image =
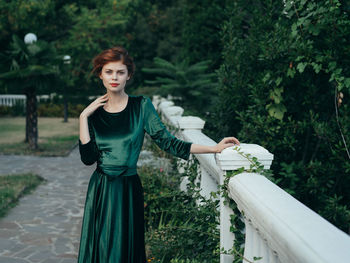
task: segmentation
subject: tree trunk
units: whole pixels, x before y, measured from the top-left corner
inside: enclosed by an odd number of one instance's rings
[[[28,115],[29,116],[27,113],[29,112],[28,105],[28,96],[26,96],[26,110],[25,117],[26,115],[25,134],[25,143],[26,143],[30,142],[28,141],[29,127],[29,119]]]
[[[64,94],[64,122],[68,122],[68,104],[66,94]]]
[[[35,89],[30,89],[26,94],[27,98],[26,103],[26,133],[26,138],[29,144],[29,148],[33,150],[39,149],[38,148],[38,142],[37,144],[38,138],[37,117],[37,101],[35,91]]]

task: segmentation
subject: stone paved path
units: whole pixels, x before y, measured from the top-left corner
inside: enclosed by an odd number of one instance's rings
[[[46,157],[24,156],[0,156],[0,174],[7,174],[27,172],[31,171],[45,178],[47,182],[41,185],[31,194],[21,198],[18,206],[12,209],[8,215],[0,220],[0,263],[72,263],[77,261],[78,250],[85,197],[89,179],[94,170],[96,165],[86,166],[80,161],[79,150],[77,146],[67,157]],[[150,163],[150,152],[142,151],[140,157],[138,167],[141,162]]]

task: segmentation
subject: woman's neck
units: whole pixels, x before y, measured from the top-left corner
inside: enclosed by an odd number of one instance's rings
[[[118,93],[114,92],[107,91],[108,95],[108,100],[106,104],[104,105],[104,109],[106,109],[110,111],[117,111],[122,110],[127,102],[128,98],[128,94],[125,93],[125,91],[122,91]]]

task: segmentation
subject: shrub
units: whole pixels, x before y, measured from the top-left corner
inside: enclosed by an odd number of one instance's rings
[[[350,200],[350,160],[349,150],[345,143],[350,141],[350,110],[347,98],[350,96],[350,55],[347,41],[350,31],[349,7],[345,1],[302,1],[277,1],[246,1],[240,0],[231,4],[227,11],[230,15],[223,28],[222,39],[225,44],[223,55],[225,60],[218,73],[220,84],[219,92],[220,102],[211,121],[217,124],[212,134],[237,135],[241,141],[260,144],[274,154],[273,170],[279,185],[315,211],[343,230],[349,232],[350,216],[349,204]]]
[[[192,260],[197,260],[204,263],[212,263],[219,262],[219,231],[218,226],[219,222],[218,201],[212,199],[208,200],[203,199],[195,188],[194,182],[188,185],[188,191],[184,192],[179,189],[180,177],[177,172],[173,172],[166,174],[161,170],[152,171],[144,169],[140,174],[142,179],[145,195],[145,216],[146,242],[147,254],[149,258],[153,258],[152,262],[170,262],[172,258],[177,262],[183,262],[175,260],[185,259],[189,262],[197,262]],[[192,162],[186,167],[186,173],[183,175],[190,175],[191,179],[197,177],[196,163]],[[197,202],[202,202],[201,206],[197,206]],[[175,166],[174,162],[174,171],[176,171]]]

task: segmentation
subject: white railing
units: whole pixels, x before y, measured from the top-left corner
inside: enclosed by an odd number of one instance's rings
[[[9,106],[11,107],[18,103],[22,104],[20,105],[25,105],[26,103],[26,95],[20,94],[21,95],[13,94],[1,94],[0,97],[0,105]],[[57,95],[56,93],[52,93],[49,95],[37,95],[37,101],[40,102],[40,100],[46,100],[51,99],[56,95]],[[62,95],[58,95],[60,99],[61,97],[62,99]]]
[[[262,263],[289,262],[301,263],[305,262],[316,263],[350,262],[350,237],[304,205],[273,183],[261,175],[252,173],[240,173],[229,180],[229,196],[233,199],[244,216],[245,224],[245,246],[244,257],[254,263],[254,257],[263,257],[256,262]],[[230,147],[225,149],[219,154],[195,154],[196,159],[200,162],[201,179],[200,183],[202,196],[209,197],[211,191],[218,191],[218,185],[223,184],[226,173],[241,167],[250,168],[250,162],[235,151]],[[181,129],[175,136],[197,144],[213,145],[217,143],[201,132],[206,122],[197,117],[190,116],[182,117],[183,111],[181,107],[174,106],[173,102],[153,95],[153,104],[161,114],[164,122],[168,123]],[[220,247],[228,251],[233,246],[234,236],[230,229],[230,216],[233,212],[229,207],[225,206],[221,196],[220,201]],[[263,164],[266,169],[270,168],[274,156],[259,145],[241,143],[240,150],[246,154],[257,157],[258,161]],[[232,255],[221,254],[220,263],[231,263],[233,259]],[[181,189],[185,190],[186,178],[181,185]],[[234,136],[230,134],[224,136]]]
[[[25,105],[26,97],[25,95],[17,95],[11,94],[8,94],[4,95],[0,95],[0,105],[8,106],[12,107],[13,106],[17,103],[22,103],[20,104]]]

